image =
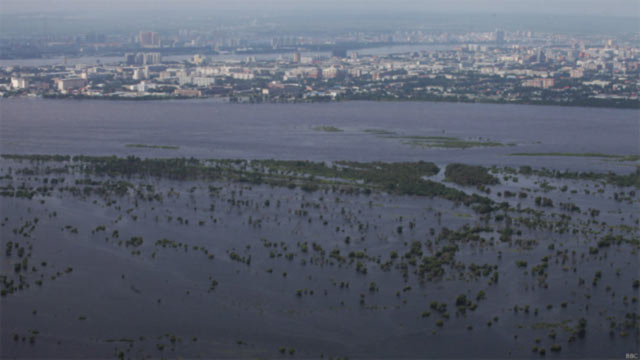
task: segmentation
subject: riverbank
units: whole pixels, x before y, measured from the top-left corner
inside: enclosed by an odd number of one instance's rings
[[[284,99],[255,96],[256,97],[241,97],[233,96],[227,97],[213,96],[197,97],[166,95],[120,96],[104,96],[69,94],[47,94],[34,97],[48,99],[92,100],[123,101],[152,101],[175,100],[208,100],[215,99],[230,103],[255,104],[267,103],[272,104],[328,103],[356,101],[391,102],[418,102],[451,103],[496,104],[552,106],[595,108],[630,109],[640,109],[640,101],[624,99],[579,99],[572,101],[564,101],[560,102],[532,100],[505,100],[483,99],[469,99],[465,97],[425,97],[421,98],[409,97],[403,98],[389,97],[340,96],[333,98],[329,96],[318,96],[303,98],[290,98]],[[5,96],[5,98],[23,98],[23,96]],[[34,96],[26,96],[32,99]]]

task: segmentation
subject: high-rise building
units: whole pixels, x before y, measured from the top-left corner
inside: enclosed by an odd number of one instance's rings
[[[505,34],[503,30],[496,29],[495,34],[495,41],[497,45],[505,44],[504,43],[505,41],[504,36]]]
[[[143,65],[150,65],[159,64],[161,60],[161,57],[159,53],[145,53],[143,59]]]
[[[153,32],[140,32],[139,37],[140,46],[143,47],[158,47],[160,44],[159,37],[157,33]]]
[[[136,63],[136,54],[132,53],[126,53],[124,57],[124,61],[126,65],[135,65]]]
[[[293,53],[293,62],[296,63],[300,63],[301,59],[301,55],[299,51],[298,53],[297,51]]]
[[[124,61],[127,65],[151,65],[160,64],[161,60],[161,53],[144,53],[138,52],[140,53],[129,53],[125,54]]]

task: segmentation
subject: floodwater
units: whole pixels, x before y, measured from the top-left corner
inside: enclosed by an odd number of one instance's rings
[[[640,153],[640,119],[638,110],[578,108],[511,105],[388,102],[351,102],[324,104],[266,104],[260,105],[228,104],[212,101],[81,101],[26,99],[0,100],[0,150],[4,153],[39,154],[135,155],[149,157],[186,157],[211,158],[339,160],[376,161],[433,161],[437,163],[458,162],[487,165],[521,165],[544,166],[559,169],[629,172],[634,170],[628,163],[597,158],[573,157],[521,157],[508,154],[550,152],[636,155]],[[461,149],[428,148],[407,144],[406,139],[374,134],[366,130],[386,130],[400,136],[443,136],[463,139],[498,142],[504,146]],[[125,147],[128,143],[180,147],[176,150]],[[331,126],[344,130],[340,132],[317,131],[322,126]]]
[[[497,231],[481,233],[486,242],[458,242],[457,267],[448,268],[443,279],[421,282],[411,268],[405,281],[398,266],[413,241],[422,242],[425,254],[432,255],[449,241],[435,242],[442,230],[481,225],[502,229],[505,221],[482,220],[470,209],[446,200],[385,194],[358,195],[223,182],[210,183],[149,178],[104,178],[75,171],[45,175],[18,171],[22,168],[58,168],[58,163],[34,164],[3,159],[0,163],[0,186],[52,186],[56,189],[31,199],[0,197],[0,249],[12,241],[28,247],[30,272],[23,272],[29,287],[1,298],[2,358],[110,358],[122,351],[124,357],[247,358],[514,358],[541,357],[531,347],[545,347],[547,357],[618,358],[638,351],[638,328],[621,329],[626,314],[639,312],[632,281],[638,278],[637,246],[618,244],[589,255],[589,248],[606,232],[638,238],[637,194],[633,190],[592,181],[549,179],[518,175],[518,180],[499,173],[501,184],[492,186],[491,199],[535,210],[535,196],[552,197],[557,207],[544,209],[550,224],[570,214],[569,232],[558,231],[562,226],[531,228],[521,225],[536,216],[513,212],[514,228],[523,232],[517,238],[532,241],[531,247],[497,240]],[[133,102],[31,100],[1,100],[0,149],[3,154],[71,154],[164,157],[386,161],[432,161],[442,166],[452,162],[505,166],[528,165],[578,171],[633,172],[633,163],[582,157],[524,157],[508,155],[517,152],[593,152],[625,155],[638,154],[638,111],[503,105],[350,102],[333,104],[234,105],[207,101]],[[505,146],[452,149],[414,147],[401,139],[364,131],[373,129],[393,132],[397,136],[443,136],[501,143]],[[142,193],[163,194],[160,202],[130,192],[121,196],[63,190],[88,176],[97,181],[126,180]],[[330,250],[366,252],[366,275],[356,271],[355,261],[341,264],[328,257]],[[490,285],[488,276],[471,277],[465,265],[498,265],[499,282]],[[580,317],[587,320],[586,338],[573,341],[559,323],[565,321],[573,329]],[[11,256],[2,255],[1,274],[15,280],[14,264],[21,261],[14,249]],[[528,271],[549,255],[546,288]],[[456,313],[455,299],[463,293],[479,307],[463,314]],[[448,304],[449,320],[429,307],[434,300]],[[558,209],[558,202],[574,202],[583,212],[571,213]],[[135,235],[145,239],[140,248],[121,244]],[[379,266],[389,260],[391,250],[401,255],[387,271]],[[126,144],[178,146],[174,149],[132,148]],[[527,192],[527,198],[502,198],[498,192]],[[251,258],[250,265],[231,260],[230,252]],[[32,232],[12,231],[39,218]],[[176,248],[155,245],[162,238],[182,244]],[[589,223],[589,208],[599,209],[598,223]],[[311,244],[319,243],[326,253],[322,262]],[[591,283],[597,270],[603,273],[598,286]],[[339,128],[340,132],[318,131],[323,125]],[[561,344],[562,352],[550,353],[551,344]],[[65,178],[64,184],[51,185],[51,178]],[[475,300],[479,290],[486,292],[486,300]],[[516,261],[528,261],[527,269],[516,267]],[[531,312],[512,310],[529,304]],[[613,200],[622,191],[626,200]],[[456,187],[483,195],[477,189]],[[617,323],[611,335],[611,319]],[[219,285],[209,288],[213,278]]]

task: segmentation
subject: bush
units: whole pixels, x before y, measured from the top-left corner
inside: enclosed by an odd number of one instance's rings
[[[499,180],[488,172],[487,168],[481,166],[477,166],[454,163],[447,166],[445,171],[445,175],[448,180],[460,185],[466,186],[489,185],[499,184]]]
[[[462,294],[458,296],[456,300],[456,306],[461,307],[466,307],[468,303],[468,301],[466,295]]]

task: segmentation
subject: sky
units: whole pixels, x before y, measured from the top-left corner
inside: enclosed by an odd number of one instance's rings
[[[459,13],[534,14],[545,14],[587,16],[640,17],[640,0],[0,0],[0,13],[7,14],[31,12],[58,12],[119,10],[126,11],[167,10],[184,10],[239,11],[297,12],[320,11],[373,12],[396,11],[400,12]]]

